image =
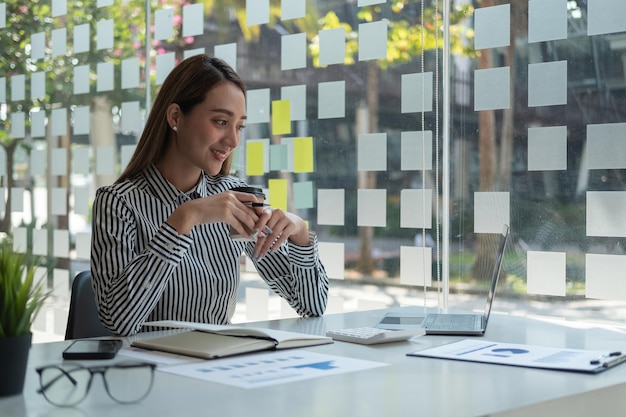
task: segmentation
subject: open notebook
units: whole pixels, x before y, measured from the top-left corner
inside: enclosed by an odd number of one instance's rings
[[[509,226],[505,225],[501,234],[491,278],[491,282],[484,312],[481,314],[468,314],[436,313],[427,315],[422,323],[426,334],[449,335],[483,335],[486,330],[497,285],[501,271],[503,257],[510,232]]]
[[[252,352],[302,347],[333,343],[330,337],[282,331],[272,329],[252,327],[244,327],[228,325],[213,325],[201,323],[178,321],[155,321],[144,323],[144,326],[149,326],[192,329],[192,331],[133,341],[132,346],[153,350],[162,351],[207,359],[212,359]]]

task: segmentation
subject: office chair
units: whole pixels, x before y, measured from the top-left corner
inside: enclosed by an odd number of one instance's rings
[[[64,340],[103,336],[112,336],[113,334],[102,325],[99,319],[95,298],[91,282],[92,279],[90,270],[86,270],[81,272],[74,278],[71,291],[70,306],[65,336]]]

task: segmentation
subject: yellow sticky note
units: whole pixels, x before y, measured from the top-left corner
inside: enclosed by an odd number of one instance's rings
[[[291,125],[290,104],[290,100],[277,100],[272,102],[272,135],[291,134]]]
[[[269,195],[269,201],[272,207],[281,209],[287,212],[287,180],[281,179],[271,179],[268,181]]]
[[[303,138],[297,138],[293,141],[294,157],[294,173],[302,173],[313,172],[313,141],[312,137],[307,137]]]
[[[248,176],[259,176],[264,175],[264,146],[263,142],[258,141],[251,141],[246,143],[246,172]]]

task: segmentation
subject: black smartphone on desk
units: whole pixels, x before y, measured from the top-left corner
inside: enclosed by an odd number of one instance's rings
[[[62,355],[64,359],[80,359],[84,360],[99,359],[110,359],[114,358],[119,350],[122,346],[122,341],[118,339],[101,339],[99,340],[75,340],[69,347],[64,350]]]

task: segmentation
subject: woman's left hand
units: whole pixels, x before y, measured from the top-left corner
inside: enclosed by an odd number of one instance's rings
[[[258,230],[257,240],[254,247],[254,253],[257,259],[261,259],[270,251],[277,249],[288,239],[297,244],[302,245],[309,245],[309,239],[307,227],[303,219],[293,214],[278,208],[271,208],[267,207],[259,211],[259,219],[256,225],[256,230]]]

